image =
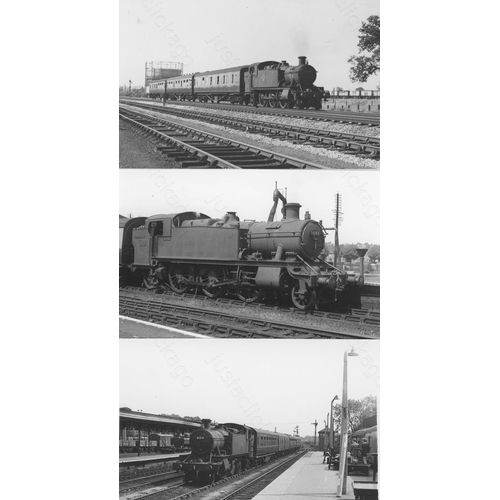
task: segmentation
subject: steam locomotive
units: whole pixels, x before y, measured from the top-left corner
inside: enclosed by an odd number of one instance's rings
[[[323,89],[313,85],[317,76],[317,72],[313,66],[309,65],[305,56],[300,56],[297,66],[291,66],[285,61],[268,61],[260,62],[249,65],[178,76],[152,81],[146,90],[148,97],[169,100],[184,100],[216,103],[222,101],[228,101],[234,104],[255,105],[259,104],[264,107],[301,108],[315,107],[318,111],[321,107],[321,101],[325,94]]]
[[[201,428],[193,432],[190,437],[191,454],[182,461],[174,462],[173,469],[184,473],[184,482],[205,483],[210,483],[224,477],[236,474],[258,464],[265,463],[274,457],[284,455],[298,450],[301,446],[301,439],[285,434],[252,428],[247,426],[233,423],[220,424],[211,429],[211,419],[203,419]]]
[[[335,306],[348,307],[359,307],[359,289],[365,279],[338,269],[319,258],[324,249],[326,232],[321,223],[311,219],[307,212],[305,219],[300,219],[300,203],[289,203],[279,191],[275,190],[273,196],[274,201],[267,222],[240,221],[235,212],[228,212],[222,219],[214,219],[202,213],[187,212],[132,218],[122,222],[120,262],[120,282],[122,286],[140,283],[150,289],[170,289],[177,293],[200,290],[209,297],[218,298],[230,290],[241,300],[247,302],[257,301],[267,294],[279,299],[291,300],[295,307],[303,310],[314,308],[331,309]],[[283,204],[281,221],[274,221],[276,209],[280,199]]]

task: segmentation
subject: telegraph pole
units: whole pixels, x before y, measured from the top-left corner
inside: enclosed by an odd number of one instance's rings
[[[339,226],[343,219],[342,218],[343,213],[341,211],[341,205],[342,203],[341,196],[338,192],[336,195],[336,208],[334,209],[335,221],[335,236],[334,259],[334,266],[337,267],[338,258],[340,253],[339,237],[338,234]]]
[[[299,434],[299,426],[296,426],[294,429],[294,436],[297,436],[298,438]]]

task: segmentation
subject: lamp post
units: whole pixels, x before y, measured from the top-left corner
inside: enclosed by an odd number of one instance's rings
[[[344,354],[343,373],[342,411],[341,426],[341,445],[340,454],[339,479],[337,489],[337,498],[340,498],[341,496],[346,494],[347,472],[347,455],[348,433],[348,405],[347,382],[347,356],[358,356],[358,354],[354,352],[354,348],[352,348],[350,353],[346,350]]]
[[[327,417],[325,424],[325,443],[327,444],[327,448],[330,445],[329,440],[329,426],[330,412],[329,414],[328,412]]]
[[[327,420],[324,420],[325,428],[324,435],[323,450],[327,447],[326,434],[327,424]]]
[[[331,411],[330,416],[331,414],[330,427],[330,445],[332,448],[333,450],[334,443],[334,439],[333,420],[333,405],[334,401],[338,399],[338,397],[337,395],[332,399],[331,404]]]

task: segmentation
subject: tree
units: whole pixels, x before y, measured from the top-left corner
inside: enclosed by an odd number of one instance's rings
[[[371,262],[380,261],[380,245],[371,245],[367,253],[367,257],[369,258]]]
[[[351,65],[350,72],[350,78],[352,82],[366,82],[370,76],[377,74],[380,70],[380,17],[375,15],[369,17],[366,22],[363,22],[360,31],[358,46],[360,55],[356,56],[351,56],[348,61]],[[364,51],[368,55],[363,55]]]
[[[195,417],[187,416],[182,417],[187,420],[193,421],[196,422],[200,422],[201,424],[201,418],[197,416]]]
[[[325,250],[327,254],[335,253],[334,252],[335,247],[334,243],[330,242],[325,242]]]
[[[359,256],[356,249],[357,249],[357,245],[353,244],[341,244],[340,247],[340,256],[342,257],[349,263],[359,258]]]
[[[360,400],[348,399],[348,433],[352,433],[363,428],[363,420],[377,413],[377,404],[376,397],[372,396],[368,396]],[[334,421],[336,430],[341,428],[341,404],[334,406]]]

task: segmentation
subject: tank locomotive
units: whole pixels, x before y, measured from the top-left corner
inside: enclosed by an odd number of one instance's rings
[[[211,419],[203,419],[201,428],[193,432],[190,437],[191,454],[184,459],[173,464],[173,469],[184,473],[184,483],[211,483],[221,478],[236,474],[258,464],[267,462],[272,458],[297,451],[301,446],[300,438],[280,433],[257,429],[243,425],[232,423],[221,424],[211,428]]]
[[[326,231],[320,222],[312,220],[307,213],[304,219],[300,218],[300,204],[288,202],[279,191],[275,190],[273,196],[274,202],[267,222],[240,221],[235,212],[228,212],[222,219],[214,219],[203,213],[187,212],[133,218],[122,222],[120,276],[121,285],[141,282],[147,288],[170,289],[177,293],[201,290],[208,297],[217,298],[232,290],[241,301],[254,302],[267,295],[290,300],[296,308],[305,310],[315,307],[330,309],[336,305],[358,307],[359,289],[364,279],[342,271],[320,258],[325,246]],[[283,202],[282,221],[273,221],[279,200]]]
[[[297,66],[292,66],[285,61],[267,61],[259,62],[249,65],[178,76],[151,82],[147,90],[147,95],[154,99],[208,102],[217,103],[223,101],[228,101],[234,104],[253,105],[259,104],[264,107],[299,108],[299,109],[313,107],[318,110],[321,108],[321,101],[325,94],[323,89],[314,85],[318,73],[313,66],[309,65],[305,56],[299,56]]]

